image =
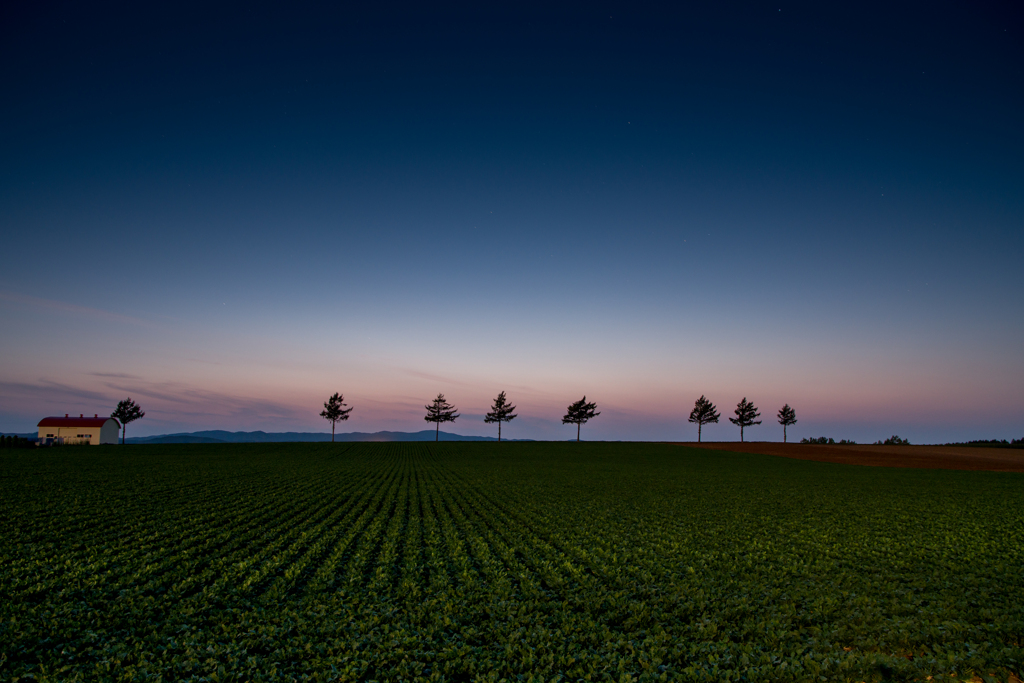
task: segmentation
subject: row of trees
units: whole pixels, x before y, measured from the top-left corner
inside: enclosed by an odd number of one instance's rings
[[[703,425],[719,422],[720,415],[717,411],[716,406],[702,395],[695,403],[695,407],[691,412],[688,421],[698,425],[698,442],[701,443],[701,433]],[[744,442],[744,428],[761,424],[762,420],[757,420],[760,414],[754,404],[744,397],[734,410],[736,417],[727,419],[741,428],[741,442]],[[784,427],[784,443],[787,442],[787,428],[797,422],[795,410],[786,403],[779,411],[777,415],[778,423]]]
[[[0,448],[31,448],[35,447],[35,442],[30,440],[27,438],[16,435],[4,435],[0,434]]]
[[[443,393],[439,393],[432,403],[425,406],[426,412],[424,419],[429,422],[435,423],[435,441],[439,440],[439,427],[441,423],[454,422],[460,415],[455,407],[446,400]],[[503,390],[496,398],[491,409],[484,417],[485,423],[498,423],[498,440],[501,441],[501,423],[509,422],[517,417],[515,413],[516,406],[510,404]],[[338,422],[347,421],[353,408],[347,407],[343,395],[337,392],[324,403],[324,410],[319,414],[332,423],[332,443],[335,438],[335,427]]]
[[[435,442],[439,437],[439,427],[441,423],[454,422],[460,415],[455,407],[446,400],[442,392],[431,403],[425,406],[426,412],[424,420],[435,424]],[[580,438],[581,426],[600,414],[595,402],[588,402],[585,397],[569,405],[562,419],[562,424],[575,424],[577,428],[577,442]],[[498,441],[501,442],[501,423],[514,420],[516,406],[509,404],[505,392],[501,391],[484,417],[485,423],[498,423]],[[702,427],[707,424],[718,423],[720,416],[715,405],[703,395],[696,401],[688,421],[698,425],[698,443],[701,439]],[[334,439],[336,423],[348,420],[353,407],[346,408],[343,395],[337,392],[324,403],[324,410],[319,414],[332,423],[332,443]],[[734,410],[736,418],[728,418],[730,422],[740,427],[742,443],[745,428],[762,423],[757,407],[744,397]],[[778,412],[778,421],[784,428],[784,443],[787,439],[786,429],[797,422],[795,410],[786,403]]]

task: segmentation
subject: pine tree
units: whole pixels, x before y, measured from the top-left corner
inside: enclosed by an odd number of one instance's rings
[[[786,431],[787,427],[796,423],[797,419],[795,414],[795,410],[786,403],[779,411],[777,416],[779,424],[784,427],[784,443],[787,443],[787,435]]]
[[[129,398],[119,402],[116,407],[111,416],[119,421],[122,427],[122,445],[124,445],[126,429],[127,424],[145,416],[145,412],[141,410],[140,406],[133,401]]]
[[[741,442],[744,442],[744,427],[761,424],[761,420],[754,420],[761,415],[757,411],[756,407],[744,397],[735,410],[736,418],[729,418],[729,421],[741,428]]]
[[[708,400],[702,395],[695,403],[694,407],[690,414],[688,422],[698,424],[698,443],[701,443],[701,431],[704,424],[718,423],[720,415],[716,410],[716,406]]]
[[[456,408],[448,403],[442,393],[439,393],[430,405],[425,406],[428,414],[423,418],[429,422],[434,422],[436,425],[435,442],[439,440],[439,425],[443,422],[454,422],[460,415],[456,412]]]
[[[486,414],[484,419],[485,423],[498,423],[498,441],[501,442],[501,422],[509,422],[517,416],[513,413],[517,406],[507,404],[505,391],[501,391],[494,401],[491,411]]]
[[[562,419],[562,424],[576,424],[578,428],[577,437],[578,443],[580,439],[580,426],[601,413],[595,411],[596,407],[596,403],[587,403],[585,395],[581,400],[573,403],[567,408],[567,413]]]
[[[320,413],[320,416],[330,421],[332,425],[332,444],[335,440],[335,432],[336,422],[345,421],[349,419],[349,414],[354,408],[345,409],[344,396],[336,392],[324,405],[325,410]]]

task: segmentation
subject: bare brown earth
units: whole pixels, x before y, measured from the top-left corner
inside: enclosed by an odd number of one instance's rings
[[[880,467],[1001,471],[1008,472],[1024,472],[1024,449],[976,448],[969,447],[912,445],[904,446],[860,445],[834,445],[788,444],[765,442],[705,442],[700,444],[689,442],[678,445],[736,452],[763,454],[805,460]]]

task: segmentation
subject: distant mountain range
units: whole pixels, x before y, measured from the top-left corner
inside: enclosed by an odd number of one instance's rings
[[[128,437],[125,443],[134,444],[240,443],[309,442],[331,442],[331,433],[305,432],[268,433],[263,431],[243,432],[231,432],[220,430],[210,430],[188,433],[181,433],[143,437]],[[372,433],[355,432],[335,434],[335,442],[386,442],[409,441],[434,441],[436,433],[430,429],[417,432],[398,432],[384,431]],[[496,437],[467,436],[445,432],[439,432],[440,441],[497,441]],[[502,439],[510,441],[519,441],[516,439]]]

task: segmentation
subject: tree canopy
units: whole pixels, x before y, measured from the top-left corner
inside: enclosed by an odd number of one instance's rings
[[[596,403],[586,401],[586,395],[582,399],[569,405],[566,414],[562,419],[562,424],[576,424],[578,429],[577,436],[577,441],[580,441],[580,426],[601,413],[595,412],[596,408]]]
[[[788,426],[794,425],[797,421],[794,409],[786,403],[779,411],[777,415],[778,421],[784,428],[784,443],[787,443],[787,435],[786,431]]]
[[[145,416],[145,412],[142,411],[140,406],[129,397],[119,402],[110,417],[117,419],[120,423],[122,427],[122,445],[124,444],[126,429],[126,425]]]
[[[498,423],[498,441],[501,442],[501,422],[509,422],[517,416],[514,412],[517,406],[511,405],[507,402],[505,391],[501,391],[495,399],[491,410],[486,414],[484,419],[485,423]]]
[[[332,444],[335,440],[335,432],[336,422],[345,421],[349,419],[349,415],[354,408],[349,407],[346,410],[343,395],[336,392],[324,404],[324,410],[319,415],[330,421],[332,425]]]
[[[720,416],[716,409],[716,406],[712,403],[703,395],[697,400],[688,420],[689,422],[698,424],[698,442],[701,443],[701,436],[702,426],[706,424],[718,423]]]
[[[741,442],[744,441],[744,427],[761,424],[761,420],[754,420],[760,415],[755,406],[744,397],[735,410],[736,418],[729,418],[729,421],[741,428]]]
[[[424,419],[429,422],[436,423],[435,438],[436,442],[439,438],[439,424],[445,422],[454,422],[460,415],[456,412],[456,408],[448,403],[443,394],[439,393],[432,403],[425,406],[427,413]]]

